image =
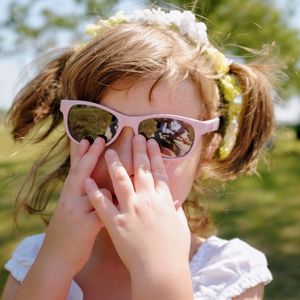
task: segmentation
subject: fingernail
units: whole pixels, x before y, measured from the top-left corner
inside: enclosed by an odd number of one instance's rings
[[[147,141],[151,146],[157,146],[158,144],[154,138],[152,138]]]
[[[144,142],[146,140],[144,136],[140,134],[139,134],[135,136],[135,140],[139,142]]]
[[[104,142],[103,138],[99,137],[97,137],[94,142],[95,144],[99,145]]]
[[[80,147],[84,147],[83,146],[85,142],[83,138],[82,141],[81,139],[79,143]]]

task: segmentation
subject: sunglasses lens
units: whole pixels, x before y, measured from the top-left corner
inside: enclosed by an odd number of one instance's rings
[[[112,139],[116,132],[118,127],[118,121],[116,117],[111,113],[96,107],[89,106],[83,105],[76,105],[71,107],[68,116],[68,127],[70,134],[75,140],[79,142],[85,138],[91,143],[98,137],[102,137],[107,143]]]
[[[179,157],[183,156],[187,154],[191,148],[193,144],[195,135],[193,127],[191,125],[180,120],[166,118],[162,119],[158,119],[148,119],[141,122],[139,126],[139,133],[144,135],[148,139],[153,138],[157,141],[160,146],[161,152],[163,157]]]

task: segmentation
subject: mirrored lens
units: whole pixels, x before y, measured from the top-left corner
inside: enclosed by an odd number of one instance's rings
[[[193,144],[195,135],[194,132],[193,127],[189,124],[179,120],[173,119],[166,118],[162,119],[148,119],[141,122],[139,126],[139,133],[144,135],[148,139],[153,138],[159,143],[163,158],[164,157],[179,157],[184,155],[188,153],[191,148]]]
[[[106,111],[99,108],[90,106],[82,105],[74,105],[70,110],[68,116],[68,127],[71,135],[75,140],[79,142],[83,139],[87,139],[91,144],[98,136],[104,138],[106,142],[109,142],[115,134],[117,130],[118,126],[118,121],[116,117],[112,114]]]

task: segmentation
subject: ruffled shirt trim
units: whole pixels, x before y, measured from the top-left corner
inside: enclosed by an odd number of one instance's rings
[[[267,266],[267,262],[264,254],[246,243],[238,239],[229,240],[229,241],[221,239],[215,236],[212,236],[205,240],[191,260],[190,265],[194,295],[194,300],[229,300],[244,293],[248,289],[262,283],[267,284],[272,280],[272,276]],[[22,282],[34,261],[44,240],[44,234],[40,234],[31,237],[25,238],[16,249],[11,258],[4,266],[12,275],[17,281]],[[83,291],[73,279],[67,300],[83,300]]]
[[[272,275],[267,266],[267,261],[264,254],[246,243],[238,239],[233,239],[229,241],[212,236],[204,242],[192,259],[190,266],[194,295],[194,300],[229,300],[244,293],[250,288],[262,283],[267,284],[272,281]]]

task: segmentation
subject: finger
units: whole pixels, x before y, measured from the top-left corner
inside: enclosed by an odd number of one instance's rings
[[[89,213],[89,221],[91,225],[91,228],[94,228],[96,233],[100,231],[105,225],[104,224],[100,218],[96,210],[94,209],[90,212]]]
[[[77,192],[82,195],[84,191],[83,183],[86,178],[90,177],[90,176],[96,165],[100,156],[105,148],[105,142],[101,137],[100,139],[99,137],[95,139],[94,143],[90,146],[88,150],[81,158],[72,173],[72,175],[73,183],[72,181],[74,191]]]
[[[147,191],[154,188],[154,184],[153,177],[151,173],[151,169],[149,160],[147,152],[146,140],[144,136],[142,135],[136,135],[133,139],[133,153],[134,175],[134,182],[135,190],[138,191],[146,190]]]
[[[112,219],[119,213],[117,209],[112,202],[106,195],[110,194],[110,192],[104,189],[99,189],[95,181],[88,177],[85,181],[85,189],[88,196],[88,198],[92,205],[95,209],[99,217],[102,221],[103,223],[106,227],[110,227],[111,222],[112,224]]]
[[[153,139],[151,139],[147,141],[147,149],[149,156],[151,168],[151,171],[156,189],[157,190],[161,189],[165,189],[169,190],[169,184],[168,175],[162,158],[158,143]]]
[[[88,196],[87,195],[82,197],[81,196],[80,203],[82,206],[83,211],[87,213],[91,212],[91,211],[95,210],[94,206],[91,203]]]
[[[130,209],[130,201],[135,197],[135,191],[133,185],[129,176],[126,170],[119,159],[118,155],[113,149],[108,149],[105,153],[105,157],[110,177],[113,185],[114,191],[116,195],[119,202],[120,207],[122,211],[125,210],[125,211]]]
[[[92,204],[89,198],[89,196],[85,196],[84,198],[83,196],[84,201],[86,201],[85,207],[87,212],[89,213],[90,212],[95,211],[95,207]],[[104,194],[107,199],[113,203],[112,197],[110,192],[109,191],[105,189],[101,189],[102,193]],[[85,189],[86,191],[86,188]]]
[[[74,150],[74,152],[71,156],[71,169],[76,169],[77,166],[80,160],[83,156],[88,150],[90,146],[89,142],[85,139],[84,139],[80,141],[79,146],[76,146]]]

